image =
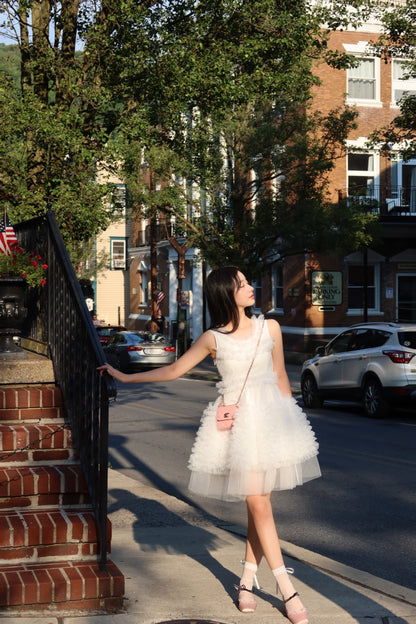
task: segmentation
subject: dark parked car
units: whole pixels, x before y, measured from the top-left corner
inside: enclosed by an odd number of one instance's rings
[[[116,332],[126,330],[125,326],[115,325],[104,325],[102,326],[96,326],[97,333],[101,344],[103,346],[107,344],[111,336]]]
[[[318,347],[317,354],[302,365],[301,387],[304,404],[307,408],[319,408],[325,399],[330,398],[358,399],[362,401],[365,413],[371,417],[382,417],[388,415],[392,406],[403,404],[416,404],[416,325],[392,323],[363,323],[351,327],[334,338],[325,347]]]
[[[163,366],[174,362],[176,358],[176,351],[166,337],[160,334],[156,333],[121,331],[113,334],[109,339],[107,344],[104,349],[107,360],[110,364],[125,372],[141,369]]]

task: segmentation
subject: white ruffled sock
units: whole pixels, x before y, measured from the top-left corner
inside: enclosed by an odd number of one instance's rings
[[[247,562],[243,560],[242,562],[244,566],[242,576],[240,580],[240,587],[243,586],[249,590],[251,590],[253,586],[253,580],[256,585],[257,589],[259,586],[256,574],[258,568],[257,564],[251,563],[252,562]]]

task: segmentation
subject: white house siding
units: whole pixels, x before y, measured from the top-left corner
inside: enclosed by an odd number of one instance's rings
[[[99,319],[107,324],[120,324],[126,326],[129,314],[129,289],[128,251],[129,239],[131,236],[131,220],[123,216],[120,220],[114,223],[105,231],[98,236],[96,240],[96,248],[97,258],[103,251],[108,255],[109,261],[107,262],[105,270],[99,272],[96,277],[95,290],[95,310]],[[125,240],[125,269],[111,267],[111,240]],[[115,179],[111,181],[117,184],[119,180]]]
[[[183,282],[183,290],[190,290],[191,294],[189,299],[189,303],[186,307],[189,338],[195,341],[203,332],[203,280],[202,263],[197,258],[198,250],[192,248],[187,251],[185,256],[187,263],[187,274],[186,278]],[[169,314],[171,318],[177,319],[177,299],[176,297],[178,284],[177,275],[177,253],[173,248],[169,248]]]

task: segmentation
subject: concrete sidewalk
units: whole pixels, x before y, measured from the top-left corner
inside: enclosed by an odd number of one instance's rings
[[[176,620],[206,621],[228,623],[252,622],[256,624],[275,624],[289,622],[282,613],[282,603],[276,597],[274,580],[265,562],[260,566],[259,579],[262,591],[258,593],[258,607],[254,615],[241,614],[234,605],[235,594],[234,585],[238,582],[241,569],[240,561],[244,552],[244,528],[225,524],[198,511],[179,500],[134,481],[115,471],[110,471],[110,515],[113,525],[113,545],[112,558],[126,575],[126,614],[112,616],[111,622],[123,624],[146,624]],[[416,592],[348,567],[288,543],[283,543],[286,565],[295,569],[294,583],[309,611],[310,624],[346,624],[370,622],[377,624],[416,624]],[[104,615],[88,618],[65,618],[65,624],[76,623],[103,624],[108,621]]]
[[[125,575],[126,597],[124,613],[83,615],[73,613],[16,615],[0,614],[0,624],[166,624],[210,624],[214,623],[229,624],[287,624],[282,603],[276,596],[274,580],[265,562],[261,564],[258,577],[263,590],[257,592],[258,607],[254,614],[240,614],[234,603],[236,592],[233,586],[238,582],[242,567],[240,561],[244,553],[244,528],[224,523],[195,509],[178,499],[130,478],[114,470],[109,470],[109,515],[113,528],[111,558]],[[308,610],[310,624],[416,624],[416,591],[399,586],[283,541],[286,565],[295,569],[294,584]],[[287,365],[293,391],[297,393],[300,367]],[[208,362],[208,370],[204,364],[193,374],[210,375],[215,373]],[[410,561],[402,565],[413,565]]]
[[[261,564],[258,577],[262,588],[257,595],[258,608],[254,614],[241,614],[236,607],[234,585],[238,583],[244,549],[244,531],[241,527],[223,524],[173,497],[142,484],[114,470],[109,471],[109,515],[113,525],[112,552],[111,558],[125,575],[126,585],[124,613],[83,615],[70,613],[16,616],[0,615],[0,624],[153,624],[170,622],[196,624],[220,623],[227,624],[284,624],[289,622],[282,613],[282,603],[276,596],[273,578],[265,562]],[[311,624],[416,624],[416,592],[346,566],[283,541],[286,565],[295,569],[294,583],[308,609]]]

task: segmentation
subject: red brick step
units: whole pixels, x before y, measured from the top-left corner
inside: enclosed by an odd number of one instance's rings
[[[0,463],[27,462],[68,461],[77,457],[72,444],[71,429],[62,422],[46,424],[35,423],[17,424],[6,424],[0,423]]]
[[[64,410],[61,390],[55,386],[51,385],[42,385],[38,386],[8,386],[0,388],[0,421],[14,421],[29,420],[45,418],[49,419],[62,418],[64,415]]]
[[[59,506],[84,504],[88,502],[87,486],[80,466],[75,464],[57,466],[45,465],[38,466],[34,465],[28,466],[0,468],[0,509],[13,509],[31,506],[39,507],[61,505]]]
[[[67,509],[26,510],[0,511],[0,563],[26,560],[34,562],[41,558],[45,560],[59,556],[69,559],[96,559],[98,548],[98,539],[93,509],[86,509],[81,510]],[[108,550],[110,552],[111,530],[111,524],[108,520],[107,528]]]
[[[124,577],[113,562],[108,561],[106,571],[100,571],[97,561],[100,540],[97,531],[94,512],[91,508],[85,479],[72,441],[71,430],[65,424],[61,391],[53,385],[0,386],[0,608],[16,612],[80,610],[119,610],[123,605]],[[111,523],[107,521],[107,549],[110,553],[111,535]]]
[[[122,607],[124,591],[124,577],[113,562],[108,561],[106,571],[100,571],[98,563],[90,561],[69,561],[67,562],[53,562],[36,564],[30,563],[22,563],[14,565],[0,566],[0,607],[17,607],[29,610],[35,609],[42,610],[46,608],[53,609],[97,609],[116,610]]]

